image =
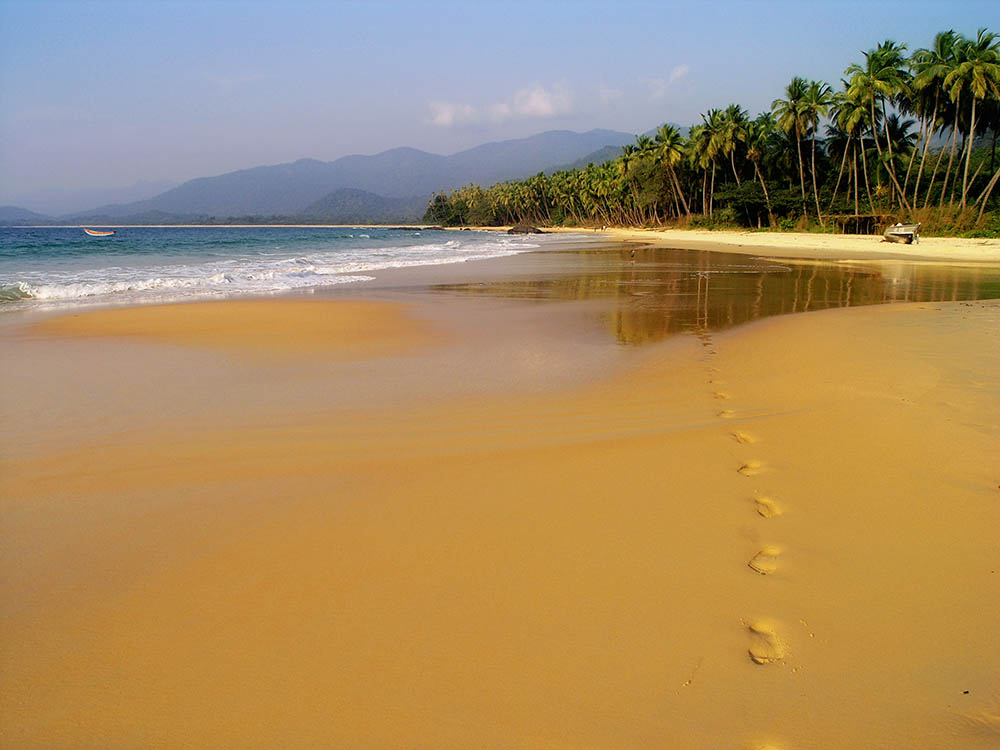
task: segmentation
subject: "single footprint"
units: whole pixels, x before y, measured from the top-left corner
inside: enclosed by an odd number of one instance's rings
[[[782,515],[783,512],[780,506],[771,498],[764,496],[754,498],[758,514],[766,518],[773,518]]]
[[[735,412],[730,409],[724,409],[717,413],[717,416],[728,419],[728,418],[732,418],[735,416]]]
[[[767,575],[775,572],[778,567],[778,559],[782,552],[781,548],[775,545],[767,545],[755,554],[747,563],[751,569],[763,575]]]
[[[747,477],[752,477],[758,475],[762,469],[762,464],[758,461],[749,461],[741,465],[737,470],[737,472]]]
[[[757,442],[757,438],[745,432],[737,430],[730,434],[738,442],[742,444],[753,444]]]
[[[718,391],[713,394],[716,399],[727,400],[731,398],[731,396],[729,393],[722,391]]]
[[[748,650],[751,659],[754,663],[762,665],[778,662],[784,658],[786,649],[785,645],[776,633],[772,623],[762,620],[758,620],[748,623],[748,628],[751,634],[751,644]]]

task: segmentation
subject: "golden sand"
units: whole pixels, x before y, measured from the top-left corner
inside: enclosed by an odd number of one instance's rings
[[[654,245],[712,250],[779,257],[849,260],[865,260],[875,258],[905,258],[919,260],[978,262],[1000,262],[1000,239],[937,237],[921,237],[917,244],[885,243],[880,236],[819,233],[754,231],[750,230],[642,229],[611,228],[598,233],[609,238],[624,240],[637,240]],[[587,232],[594,234],[594,230],[566,227],[545,230],[557,232]]]
[[[400,305],[362,301],[300,300],[232,301],[143,306],[98,310],[51,318],[37,325],[38,330],[63,336],[103,337],[148,339],[179,345],[214,348],[260,355],[285,355],[320,354],[333,358],[351,358],[397,352],[425,344],[429,332]]]
[[[228,415],[164,414],[157,429],[82,437],[68,450],[37,434],[29,452],[4,445],[0,478],[4,620],[0,745],[19,748],[227,747],[826,748],[988,748],[1000,739],[998,530],[1000,523],[1000,304],[978,302],[849,309],[773,319],[722,334],[676,338],[654,349],[641,367],[594,382],[538,395],[497,393],[400,409],[359,402],[351,414],[302,410],[276,422],[255,418],[251,404]],[[302,302],[245,302],[103,312],[46,323],[49,333],[110,336],[112,358],[138,336],[180,348],[266,346],[236,326],[203,327],[198,308],[216,321],[239,317],[263,331],[274,356],[359,347],[347,332],[360,321],[394,320],[389,329],[364,329],[364,352],[386,335],[393,345],[418,349],[428,334],[396,325],[407,312],[393,307],[328,305],[321,332]]]

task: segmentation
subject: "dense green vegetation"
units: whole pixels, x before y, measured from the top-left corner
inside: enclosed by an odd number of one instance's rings
[[[848,65],[838,91],[825,82],[794,77],[769,111],[752,118],[738,103],[707,111],[685,137],[676,126],[662,125],[653,136],[640,135],[612,161],[481,187],[475,184],[433,196],[423,220],[443,225],[504,225],[509,224],[742,226],[871,232],[889,221],[922,221],[924,233],[1000,235],[1000,190],[995,190],[1000,174],[996,145],[1000,119],[1000,37],[982,28],[973,39],[949,30],[936,35],[931,46],[908,54],[906,45],[887,40],[864,54],[864,60]]]

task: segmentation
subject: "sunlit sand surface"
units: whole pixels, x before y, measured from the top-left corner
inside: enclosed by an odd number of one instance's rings
[[[39,325],[39,330],[68,336],[144,338],[179,345],[215,348],[261,356],[279,356],[321,354],[329,358],[346,358],[399,352],[423,344],[430,332],[408,316],[406,310],[398,305],[353,301],[284,300],[280,305],[241,301],[209,302],[168,305],[153,305],[91,311],[49,319]]]
[[[2,673],[0,745],[18,748],[232,747],[987,748],[997,744],[1000,488],[1000,304],[934,302],[820,312],[665,339],[642,350],[619,345],[624,329],[608,310],[456,294],[405,295],[390,303],[238,302],[88,313],[8,335],[6,350],[46,366],[3,375],[4,413],[21,421],[2,446]],[[579,346],[581,376],[551,378],[566,344]],[[59,388],[49,401],[61,418],[24,421],[23,409]],[[126,424],[102,419],[109,403],[135,416]],[[119,372],[112,394],[92,383],[97,373]],[[587,325],[606,338],[608,350],[592,345]],[[401,398],[396,384],[409,382],[416,397]]]

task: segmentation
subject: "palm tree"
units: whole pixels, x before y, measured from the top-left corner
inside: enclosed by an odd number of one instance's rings
[[[846,81],[842,80],[843,90],[835,95],[831,107],[832,125],[828,127],[828,133],[837,138],[842,137],[844,141],[844,148],[837,180],[830,203],[831,209],[835,201],[849,153],[854,152],[852,168],[855,190],[855,214],[859,214],[857,196],[859,190],[856,159],[856,148],[855,139],[860,140],[859,135],[867,120],[867,108],[857,95],[850,95]],[[848,193],[851,187],[849,178]]]
[[[690,216],[690,210],[677,177],[675,168],[682,160],[684,153],[684,140],[679,131],[674,125],[664,124],[657,131],[655,138],[655,155],[658,162],[665,168],[672,187],[683,208],[685,215]]]
[[[772,102],[772,109],[776,118],[778,127],[786,133],[794,132],[798,159],[803,216],[806,212],[804,169],[801,151],[801,138],[804,133],[804,123],[802,118],[801,103],[806,94],[808,85],[804,78],[794,77],[785,90],[786,99],[777,99]]]
[[[654,163],[657,161],[656,152],[656,144],[652,138],[646,134],[636,135],[636,153],[639,163]],[[656,197],[650,201],[642,195],[637,195],[637,201],[638,209],[646,219],[652,219],[657,217],[659,200],[658,199],[659,193],[657,190]],[[645,208],[647,204],[651,205],[651,211],[647,212]]]
[[[820,118],[826,116],[828,108],[833,102],[832,90],[828,84],[818,81],[811,81],[808,86],[800,104],[801,118],[808,127],[811,137],[811,164],[812,180],[817,216],[821,226],[825,226],[822,216],[819,203],[815,161],[816,151],[816,133]]]
[[[975,137],[976,115],[976,102],[989,96],[994,97],[1000,96],[1000,44],[997,40],[997,35],[989,32],[983,28],[978,31],[976,41],[969,40],[959,46],[958,53],[958,63],[946,76],[943,83],[953,101],[957,103],[963,89],[967,89],[971,97],[971,112],[966,139],[966,151],[960,208],[965,210],[968,187],[968,174]]]
[[[716,159],[720,152],[719,143],[720,139],[719,135],[725,127],[724,115],[720,109],[710,109],[707,113],[702,115],[704,126],[704,136],[707,140],[705,155],[711,166],[711,180],[709,194],[709,216],[714,215],[714,191],[716,168]]]
[[[622,147],[622,154],[619,159],[618,166],[619,175],[622,179],[624,185],[631,188],[634,206],[638,204],[638,194],[636,186],[630,176],[630,168],[638,157],[639,153],[635,145],[627,144]]]
[[[746,125],[746,135],[747,157],[754,166],[755,174],[763,189],[769,217],[769,222],[772,227],[776,224],[771,204],[769,194],[760,165],[764,155],[767,144],[775,130],[776,126],[773,116],[769,112],[760,114],[757,118]]]
[[[733,173],[738,187],[741,183],[735,163],[735,154],[738,142],[746,141],[746,126],[748,122],[747,112],[738,104],[731,104],[721,114],[718,131],[714,133],[717,151],[721,154],[729,157]]]
[[[931,49],[918,49],[911,58],[911,67],[915,74],[912,82],[915,97],[919,104],[918,108],[925,118],[928,110],[930,114],[930,122],[924,130],[921,148],[921,157],[914,186],[913,204],[918,205],[919,187],[929,146],[939,123],[943,116],[941,97],[944,79],[954,66],[957,45],[961,38],[954,30],[937,33]],[[925,101],[932,91],[933,102]],[[932,175],[931,185],[934,179]]]
[[[710,205],[707,198],[707,168],[710,161],[708,155],[710,148],[711,134],[704,124],[694,125],[690,130],[688,138],[687,159],[690,166],[694,169],[702,171],[702,195],[701,210],[702,214],[710,215]]]
[[[850,77],[849,91],[859,96],[869,105],[873,127],[873,137],[881,162],[883,153],[876,124],[876,104],[880,107],[883,121],[886,115],[886,99],[891,99],[901,92],[909,89],[908,75],[903,67],[904,63],[902,53],[907,48],[888,39],[875,49],[865,52],[865,65],[851,64],[844,73]],[[892,167],[891,145],[888,145],[890,159],[887,163],[889,177],[903,205],[909,210],[910,206]]]

